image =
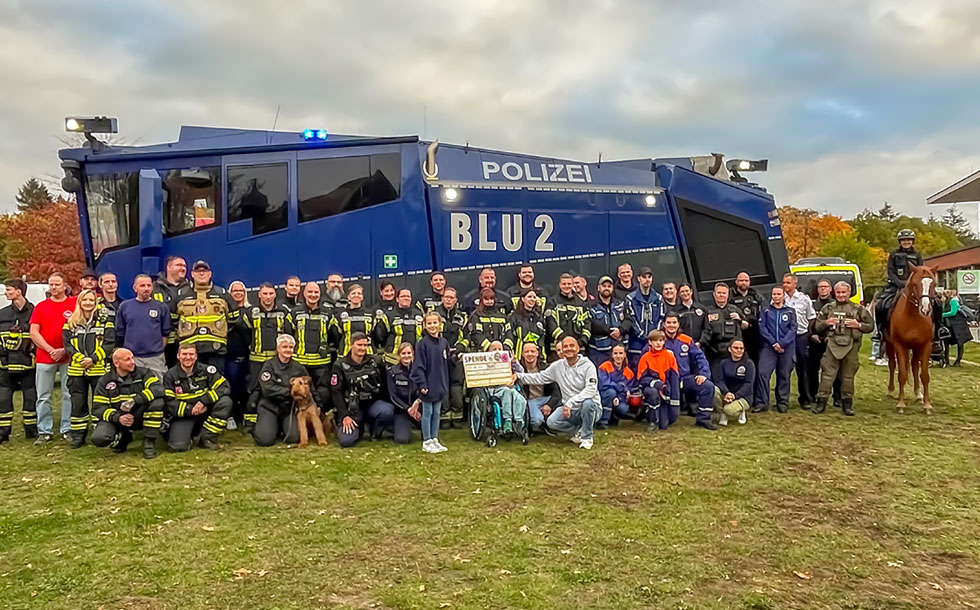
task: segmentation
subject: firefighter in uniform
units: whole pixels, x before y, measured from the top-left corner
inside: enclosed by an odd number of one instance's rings
[[[70,445],[73,450],[84,446],[90,421],[89,395],[93,395],[101,377],[108,372],[110,356],[112,352],[114,335],[112,323],[106,310],[98,308],[96,293],[91,290],[82,290],[78,297],[76,309],[64,325],[62,333],[64,348],[68,357],[67,384],[69,390],[71,405],[70,430]]]
[[[443,273],[436,271],[431,274],[429,282],[431,289],[430,293],[416,301],[416,307],[424,314],[433,311],[442,304],[442,296],[446,287],[446,280]]]
[[[338,444],[343,448],[353,447],[362,436],[364,425],[371,425],[372,430],[383,430],[388,428],[394,415],[393,406],[380,400],[383,376],[376,359],[367,352],[370,342],[366,335],[356,331],[351,337],[351,350],[334,364],[330,381],[333,404],[337,413],[337,430]]]
[[[178,350],[178,364],[169,370],[163,378],[166,410],[170,418],[168,449],[172,452],[186,452],[193,447],[193,438],[199,435],[199,446],[209,450],[219,450],[217,438],[225,428],[227,419],[231,416],[232,404],[229,384],[213,365],[198,363],[196,347],[192,344],[183,344]]]
[[[745,354],[757,365],[761,346],[761,339],[759,329],[759,320],[764,303],[762,296],[751,285],[751,279],[748,273],[740,271],[735,280],[735,287],[730,294],[730,303],[740,310],[742,320],[749,324],[742,331]]]
[[[107,319],[108,323],[107,328],[110,332],[107,336],[109,342],[115,346],[115,319],[118,308],[122,301],[117,295],[118,281],[116,275],[107,271],[99,276],[99,287],[101,291],[101,295],[98,299],[98,309],[102,310],[103,314]]]
[[[467,336],[470,350],[477,352],[488,351],[493,341],[498,341],[509,350],[513,350],[513,335],[509,319],[505,313],[500,310],[495,290],[491,288],[486,288],[482,291],[476,308],[469,318],[467,325]]]
[[[728,301],[729,289],[727,284],[720,282],[715,285],[713,295],[714,301],[713,305],[707,308],[707,325],[702,343],[702,348],[711,364],[728,356],[730,343],[736,339],[742,340],[742,329],[748,326],[748,322],[742,321],[740,310]]]
[[[707,327],[707,314],[705,306],[694,300],[693,290],[690,285],[683,283],[678,290],[679,296],[679,303],[673,308],[679,319],[681,332],[694,340],[700,347],[704,338]]]
[[[588,344],[591,334],[591,328],[588,318],[588,311],[584,300],[573,292],[573,278],[571,274],[565,273],[560,277],[559,284],[560,293],[551,301],[550,308],[546,316],[546,330],[551,341],[551,348],[548,352],[556,357],[559,352],[558,345],[565,336],[572,336],[579,342],[580,348],[584,349]]]
[[[311,378],[312,386],[318,394],[318,403],[325,412],[329,410],[329,373],[335,350],[330,344],[328,330],[332,315],[331,308],[320,301],[320,287],[313,281],[306,283],[302,295],[301,303],[290,311],[288,321],[294,332],[297,343],[294,352],[294,360],[306,368]]]
[[[330,342],[337,346],[337,361],[349,352],[351,344],[351,339],[354,333],[362,333],[369,337],[368,353],[373,354],[373,347],[370,342],[374,331],[377,317],[384,312],[380,309],[373,311],[363,306],[364,295],[362,286],[358,284],[353,284],[348,288],[347,305],[335,311],[329,327]]]
[[[546,319],[540,306],[540,299],[535,291],[529,290],[517,299],[514,311],[509,320],[513,336],[515,358],[522,359],[525,344],[534,343],[538,348],[538,352],[543,358],[547,351],[546,347],[547,342]]]
[[[410,290],[402,288],[397,294],[395,307],[383,311],[379,314],[375,331],[375,341],[383,355],[384,363],[390,367],[398,363],[398,352],[402,343],[409,343],[414,347],[422,337],[423,313],[412,304],[412,295]]]
[[[165,351],[165,357],[166,365],[171,367],[176,364],[178,319],[176,311],[176,301],[180,292],[190,285],[186,277],[186,263],[183,258],[171,256],[167,258],[164,271],[160,272],[153,282],[153,297],[167,306],[171,311],[171,331]]]
[[[294,378],[307,376],[307,370],[292,358],[296,342],[289,334],[282,334],[275,341],[276,353],[263,364],[258,375],[258,381],[260,393],[257,405],[257,419],[253,436],[256,446],[272,446],[280,436],[288,444],[296,444],[300,438],[297,418],[295,414],[290,382]],[[313,397],[316,402],[315,392]]]
[[[588,350],[588,357],[598,367],[611,358],[612,349],[615,344],[623,342],[628,338],[632,323],[626,303],[614,297],[614,283],[611,277],[603,276],[599,281],[597,288],[598,296],[588,311],[591,328]]]
[[[448,404],[445,400],[439,417],[452,428],[455,420],[461,420],[464,412],[463,388],[464,384],[464,372],[462,364],[459,360],[460,355],[468,350],[466,335],[467,315],[459,306],[457,292],[453,287],[446,287],[443,292],[441,305],[433,310],[441,316],[443,325],[441,334],[446,339],[450,349],[449,366],[450,379]]]
[[[250,433],[254,430],[256,422],[257,406],[260,394],[259,381],[260,371],[268,360],[276,355],[278,336],[292,332],[289,322],[289,310],[277,303],[276,291],[272,283],[261,283],[258,294],[259,304],[242,310],[240,323],[250,330],[250,349],[249,358],[250,374],[249,397],[244,418],[245,432]]]
[[[113,368],[98,381],[93,400],[93,417],[96,422],[92,435],[92,443],[99,447],[112,447],[116,453],[125,452],[134,431],[144,430],[143,457],[149,459],[156,457],[155,441],[160,432],[164,407],[164,390],[160,379],[149,369],[136,366],[132,352],[123,347],[112,353]]]
[[[6,280],[5,295],[10,304],[0,310],[0,444],[8,440],[11,433],[13,414],[13,393],[19,390],[22,395],[22,412],[25,437],[29,439],[37,436],[37,418],[36,407],[37,395],[35,383],[35,347],[30,337],[30,320],[34,306],[24,298],[27,288],[25,281],[18,279]]]
[[[859,352],[863,335],[872,331],[874,326],[870,313],[865,309],[850,301],[851,289],[847,282],[838,282],[834,287],[835,301],[823,307],[818,314],[815,325],[818,332],[827,332],[828,341],[826,350],[821,361],[821,379],[813,412],[821,413],[825,410],[834,382],[841,371],[841,400],[843,413],[848,416],[853,416],[854,379],[859,367]]]
[[[225,290],[211,283],[211,270],[208,263],[202,260],[196,262],[192,269],[193,282],[183,288],[173,302],[176,316],[177,337],[180,343],[194,343],[198,350],[198,358],[202,363],[214,365],[223,375],[227,348],[227,338],[229,329],[239,321],[240,310]]]

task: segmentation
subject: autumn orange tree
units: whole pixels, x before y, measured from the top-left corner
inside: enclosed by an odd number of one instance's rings
[[[811,209],[800,209],[789,206],[781,206],[778,211],[785,245],[790,263],[794,262],[800,258],[818,256],[823,243],[828,240],[831,236],[853,232],[852,227],[838,216],[830,214],[823,214]]]
[[[60,271],[66,275],[70,283],[76,284],[85,267],[76,203],[59,197],[45,206],[25,210],[15,214],[0,216],[0,241],[3,245],[2,254],[5,260],[6,273],[13,277],[26,276],[28,281],[44,281],[53,271]]]

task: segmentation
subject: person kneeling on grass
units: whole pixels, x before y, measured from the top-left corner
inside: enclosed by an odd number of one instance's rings
[[[184,343],[177,349],[178,364],[165,373],[163,380],[166,407],[171,419],[168,437],[168,449],[172,452],[187,452],[194,446],[194,437],[199,435],[199,443],[202,448],[214,451],[219,449],[217,438],[224,430],[232,411],[232,403],[229,384],[214,365],[206,365],[198,362],[196,344]]]
[[[548,384],[521,384],[520,391],[526,400],[532,432],[553,435],[545,423],[547,418],[561,403],[561,395],[555,383]],[[527,343],[522,346],[519,362],[520,372],[529,373],[539,372],[545,368],[544,360],[541,356],[538,345],[531,343]]]
[[[717,390],[715,408],[720,411],[719,424],[723,426],[727,426],[729,418],[737,418],[738,424],[745,424],[747,420],[746,414],[753,404],[755,383],[757,378],[755,365],[751,359],[745,356],[745,348],[742,340],[734,340],[729,347],[729,357],[723,359],[716,362],[712,374]]]
[[[626,348],[622,343],[616,343],[611,350],[611,358],[600,365],[598,370],[599,380],[599,391],[602,407],[602,412],[598,426],[601,429],[609,425],[617,425],[620,419],[624,419],[629,417],[628,395],[636,388],[636,379],[634,373],[628,366]]]
[[[422,415],[422,404],[416,384],[411,377],[411,372],[415,354],[411,343],[402,342],[397,350],[398,363],[388,369],[386,375],[387,381],[388,397],[394,409],[391,423],[393,439],[396,444],[407,444],[411,442],[413,422],[420,422]],[[376,429],[376,437],[380,437],[383,431]]]
[[[637,374],[639,379],[639,387],[642,388],[649,432],[666,429],[678,419],[680,411],[680,391],[678,366],[673,352],[664,348],[666,335],[661,330],[653,330],[648,335],[649,350],[643,354],[639,362]]]
[[[112,356],[113,368],[99,379],[93,398],[93,417],[97,422],[92,434],[92,444],[99,447],[110,446],[116,453],[123,453],[132,439],[134,431],[143,430],[144,435],[143,452],[144,459],[156,458],[155,441],[160,432],[164,406],[164,388],[159,378],[149,369],[137,366],[132,352],[124,348],[116,349]]]
[[[570,434],[572,442],[578,442],[581,449],[591,449],[593,445],[593,428],[601,415],[601,404],[598,388],[598,377],[595,365],[588,359],[579,354],[579,341],[573,336],[567,335],[559,342],[558,347],[563,358],[553,363],[543,371],[536,373],[516,373],[516,380],[523,384],[537,384],[558,383],[562,398],[562,406],[554,411],[547,420],[548,427],[554,432]]]
[[[411,378],[417,387],[422,403],[422,414],[421,421],[423,441],[423,451],[427,453],[440,453],[449,450],[438,441],[442,403],[449,393],[449,344],[440,334],[443,325],[441,316],[434,312],[428,312],[423,319],[424,335],[418,342],[416,356],[411,369]]]

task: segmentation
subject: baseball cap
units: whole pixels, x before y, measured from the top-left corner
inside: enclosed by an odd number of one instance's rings
[[[199,260],[193,264],[192,270],[205,269],[210,271],[210,266],[205,260]]]
[[[85,270],[85,272],[79,277],[81,278],[85,278],[89,277],[93,278],[97,278],[97,277],[93,270],[89,268]]]
[[[649,267],[645,266],[640,268],[639,272],[639,276],[648,275],[653,275],[652,269]]]
[[[603,276],[599,279],[598,284],[600,285],[604,283],[608,283],[613,284],[613,279],[609,276]]]

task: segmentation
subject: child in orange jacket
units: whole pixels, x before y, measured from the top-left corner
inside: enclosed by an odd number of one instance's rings
[[[666,429],[678,419],[680,411],[680,378],[677,363],[674,355],[670,350],[664,349],[665,335],[661,330],[652,330],[648,336],[649,351],[643,354],[638,365],[637,374],[647,410],[648,431],[653,432],[659,429]]]

